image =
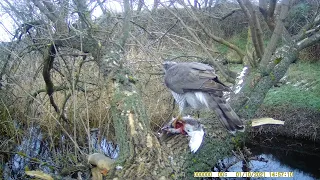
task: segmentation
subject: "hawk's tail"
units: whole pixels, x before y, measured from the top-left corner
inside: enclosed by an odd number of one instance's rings
[[[231,133],[235,133],[237,131],[244,131],[244,125],[242,121],[238,116],[233,110],[223,97],[211,96],[213,98],[213,102],[212,102],[209,104],[210,108],[214,110],[219,117],[219,119],[225,128],[229,130]]]

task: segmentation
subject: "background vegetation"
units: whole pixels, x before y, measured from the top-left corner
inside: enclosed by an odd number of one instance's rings
[[[234,107],[244,119],[248,119],[257,116],[271,116],[278,118],[280,113],[297,111],[307,112],[311,115],[301,133],[289,134],[293,131],[283,131],[289,136],[318,140],[319,126],[312,117],[317,117],[320,111],[319,30],[319,4],[318,0],[275,1],[268,1],[268,11],[272,6],[272,2],[276,3],[274,11],[265,16],[255,1],[201,1],[187,2],[176,1],[168,2],[156,1],[151,8],[143,0],[135,1],[123,0],[123,11],[113,12],[106,1],[87,1],[83,0],[65,1],[14,1],[4,0],[1,4],[1,12],[12,19],[15,29],[5,29],[11,33],[11,41],[0,43],[1,86],[0,95],[0,161],[3,166],[0,170],[1,177],[24,178],[23,170],[39,168],[51,173],[56,172],[62,176],[74,176],[77,171],[86,172],[89,178],[89,167],[86,163],[86,154],[101,151],[110,156],[120,156],[119,162],[123,162],[125,169],[118,177],[149,177],[149,174],[159,174],[158,178],[163,176],[176,179],[198,169],[209,169],[220,158],[229,154],[236,143],[220,127],[218,123],[203,123],[214,132],[209,132],[202,152],[194,156],[189,155],[187,162],[179,161],[186,153],[187,142],[183,140],[184,146],[177,147],[177,139],[172,139],[163,144],[158,143],[157,133],[166,121],[178,113],[172,97],[163,82],[162,62],[167,59],[183,62],[197,61],[207,63],[215,67],[222,80],[231,86],[238,81],[235,77],[239,75],[245,65],[249,67],[251,72],[244,84],[244,95],[248,97],[257,92],[255,101],[231,98],[240,103]],[[24,160],[20,167],[15,169],[10,159],[18,155]],[[281,12],[284,12],[283,26],[286,31],[276,32],[276,24],[282,20]],[[41,134],[40,145],[28,146],[20,146],[26,143],[35,145],[34,134]],[[134,132],[129,124],[127,114],[135,114]],[[177,164],[169,164],[168,155],[178,157]],[[266,95],[260,92],[260,82],[264,83],[265,78],[268,84],[264,91]],[[293,123],[295,129],[302,128],[300,119]],[[19,173],[13,171],[6,175],[2,170],[9,167]],[[153,146],[150,148],[145,138],[151,136]],[[38,154],[33,154],[24,150],[35,148]],[[257,47],[271,53],[257,53]],[[282,63],[291,68],[287,71],[282,69]],[[295,44],[296,52],[292,51],[290,44]],[[250,18],[244,12],[245,8],[250,11]],[[274,34],[282,34],[273,42]],[[214,115],[202,115],[214,120]],[[290,7],[286,15],[283,7]],[[188,172],[183,172],[185,166],[189,167]],[[194,162],[197,166],[190,166],[189,162]],[[255,112],[263,101],[262,108]],[[281,116],[280,120],[286,120],[286,116]],[[292,42],[288,41],[288,37],[292,37]],[[289,56],[298,54],[297,58]],[[94,15],[99,11],[101,16]],[[175,153],[171,147],[177,148]],[[246,8],[240,6],[242,2]]]

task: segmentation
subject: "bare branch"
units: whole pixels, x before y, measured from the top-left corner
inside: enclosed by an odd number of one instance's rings
[[[157,10],[160,0],[154,0],[153,6],[151,12],[153,12]]]
[[[53,88],[55,92],[67,90],[70,90],[70,87],[64,86],[54,86]],[[40,89],[36,91],[31,94],[32,96],[32,97],[36,98],[38,94],[39,95],[41,93],[47,92],[47,90],[45,89]],[[84,89],[82,88],[77,88],[77,90],[84,92]]]
[[[213,57],[210,52],[209,52],[205,46],[197,36],[196,38],[196,36],[184,22],[179,16],[178,16],[170,9],[161,2],[158,2],[165,8],[173,15],[177,18],[184,28],[186,28],[187,31],[201,47],[205,52],[209,58],[213,61],[214,66],[219,70],[224,78],[229,82],[234,82],[234,79],[233,79],[227,75],[223,69],[219,64],[215,62]]]
[[[280,4],[281,8],[280,16],[276,24],[275,29],[273,33],[270,41],[268,44],[264,54],[260,63],[260,68],[265,71],[267,71],[267,66],[271,60],[272,53],[273,53],[277,46],[277,44],[283,32],[284,28],[283,22],[286,17],[288,13],[289,5],[289,0],[282,0],[281,5]]]
[[[263,35],[259,20],[258,21],[258,17],[255,8],[254,10],[251,3],[249,3],[252,9],[252,14],[253,14],[252,18],[253,16],[254,27],[256,31],[257,38],[258,44],[261,54],[264,54],[264,48],[263,39]]]
[[[15,14],[17,16],[23,20],[23,22],[27,21],[25,17],[26,16],[22,16],[24,15],[18,11],[15,7],[15,6],[12,5],[8,0],[4,0],[10,8],[10,10],[12,10]],[[2,5],[4,9],[6,9],[2,3],[0,4]]]
[[[261,59],[263,54],[260,45],[258,38],[258,36],[259,30],[255,29],[255,21],[254,19],[256,18],[253,13],[252,15],[253,11],[252,4],[248,1],[250,0],[246,0],[246,2],[247,8],[245,5],[243,1],[241,0],[237,0],[240,6],[244,12],[249,21],[249,27],[251,30],[253,44],[258,58]],[[251,10],[251,14],[250,12]]]
[[[223,20],[230,16],[236,12],[241,11],[239,10],[243,10],[240,8],[236,8],[238,9],[234,9],[219,19],[222,20]]]
[[[318,32],[315,34],[309,37],[308,37],[297,43],[298,50],[301,50],[314,44],[319,43],[320,39],[320,33],[318,28]]]
[[[253,6],[250,0],[245,0],[245,4],[249,11],[249,12],[251,15],[252,20],[249,20],[251,31],[253,31],[254,30],[252,38],[256,38],[257,39],[252,41],[257,43],[254,43],[255,49],[256,49],[258,58],[262,59],[260,58],[262,57],[258,54],[260,53],[262,56],[264,53],[263,36],[262,30],[258,19],[258,17],[256,11]]]
[[[309,34],[312,33],[314,31],[319,28],[320,22],[320,12],[319,12],[315,15],[314,16],[314,20],[310,23],[306,24],[305,27],[303,27],[297,35],[292,38],[296,40],[297,41],[299,41],[311,35]]]
[[[152,36],[152,34],[148,31],[147,30],[147,29],[137,23],[132,20],[130,20],[130,22],[140,28],[150,36]]]
[[[13,35],[9,30],[3,23],[4,22],[0,22],[0,24],[5,31],[9,34],[14,37],[14,33]]]
[[[183,5],[186,10],[195,21],[199,24],[201,28],[205,33],[205,34],[211,38],[215,41],[220,43],[234,50],[240,56],[241,62],[245,54],[240,48],[233,44],[227,41],[222,38],[216,36],[208,31],[204,24],[198,19],[196,14],[195,14],[191,11],[190,10],[183,1],[180,1],[180,4]]]
[[[86,1],[84,0],[73,0],[77,7],[77,13],[79,16],[81,20],[81,24],[82,28],[92,27],[93,22],[92,21],[91,17],[89,13],[88,6],[86,5]]]
[[[175,24],[170,27],[162,36],[157,39],[152,43],[148,46],[150,46],[154,44],[159,41],[165,36],[178,24],[179,20],[177,20]]]
[[[268,14],[268,18],[273,18],[274,17],[274,13],[277,2],[277,0],[270,0],[269,3]]]
[[[249,20],[251,19],[251,15],[249,11],[246,6],[245,6],[243,1],[241,0],[237,0],[237,1],[241,8],[244,12],[246,16]]]
[[[48,12],[48,11],[43,4],[39,3],[41,2],[37,0],[31,0],[34,4],[37,8],[38,7],[41,12],[47,16],[50,21],[55,22],[57,21],[57,16],[54,14],[50,12]]]
[[[269,7],[268,12],[268,16],[266,21],[268,26],[271,31],[274,31],[275,27],[275,10],[277,2],[277,0],[269,0],[271,1]]]
[[[124,0],[124,19],[122,31],[123,36],[122,37],[120,41],[120,45],[123,49],[125,45],[125,43],[127,40],[129,36],[130,28],[131,12],[129,0]]]
[[[49,1],[45,0],[43,1],[42,2],[48,10],[48,11],[54,15],[56,15],[58,13],[57,10],[57,9],[54,4]]]
[[[207,12],[203,11],[202,13],[207,16],[211,18],[216,19],[221,21],[225,19],[234,14],[234,13],[242,10],[241,8],[238,8],[234,9],[229,12],[221,17],[217,16],[215,16]]]
[[[270,2],[270,0],[267,1],[267,0],[259,0],[259,10],[265,19],[267,19],[267,13],[268,1]]]
[[[138,3],[137,13],[139,14],[141,11],[144,4],[144,0],[139,0]]]
[[[70,7],[69,3],[70,5],[69,1],[71,0],[64,0],[63,2],[62,0],[62,4],[59,8],[60,16],[61,19],[68,19],[69,5]]]
[[[108,14],[107,13],[106,9],[103,7],[103,4],[105,0],[102,2],[100,1],[102,0],[97,0],[97,2],[100,8],[104,15]]]
[[[259,10],[263,16],[270,30],[273,32],[275,27],[275,18],[274,13],[277,2],[277,0],[267,0],[269,1],[263,0],[259,0]]]

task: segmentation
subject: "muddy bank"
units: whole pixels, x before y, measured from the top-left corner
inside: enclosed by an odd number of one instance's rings
[[[252,136],[261,136],[266,138],[266,139],[278,136],[294,138],[294,139],[309,140],[315,142],[320,143],[320,111],[306,108],[293,108],[288,106],[276,107],[272,107],[262,106],[256,114],[256,117],[272,117],[272,118],[285,121],[285,126],[271,125],[266,125],[252,129]]]

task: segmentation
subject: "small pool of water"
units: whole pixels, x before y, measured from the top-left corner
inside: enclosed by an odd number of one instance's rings
[[[54,161],[54,157],[58,158],[62,156],[63,151],[67,150],[60,148],[50,149],[50,145],[48,139],[44,139],[39,126],[32,126],[27,128],[28,129],[22,139],[21,143],[16,147],[14,152],[10,158],[8,162],[3,165],[3,177],[0,177],[0,180],[2,179],[8,180],[25,179],[30,178],[24,174],[26,170],[39,170],[45,173],[53,174],[57,173],[56,170],[60,170],[64,167],[60,167],[61,164],[57,164],[57,159]],[[91,147],[93,152],[99,152],[103,153],[109,157],[114,158],[118,157],[119,147],[108,141],[105,138],[98,142],[98,131],[91,131]],[[68,144],[65,136],[60,136],[60,145],[64,144]],[[16,128],[20,128],[18,124]],[[57,154],[56,156],[53,154]]]
[[[251,160],[250,163],[251,172],[293,172],[294,176],[293,178],[253,178],[256,179],[266,179],[270,180],[273,179],[277,180],[282,179],[287,179],[307,180],[320,179],[320,145],[316,143],[300,140],[292,140],[285,138],[276,138],[272,141],[261,141],[261,139],[256,140],[251,144],[246,145],[250,150],[253,157],[262,158],[268,162],[253,160]],[[241,172],[243,166],[241,161],[228,168],[228,172]],[[223,164],[226,165],[231,164],[237,161],[237,158],[233,156],[222,160]],[[221,165],[222,163],[218,164]]]

